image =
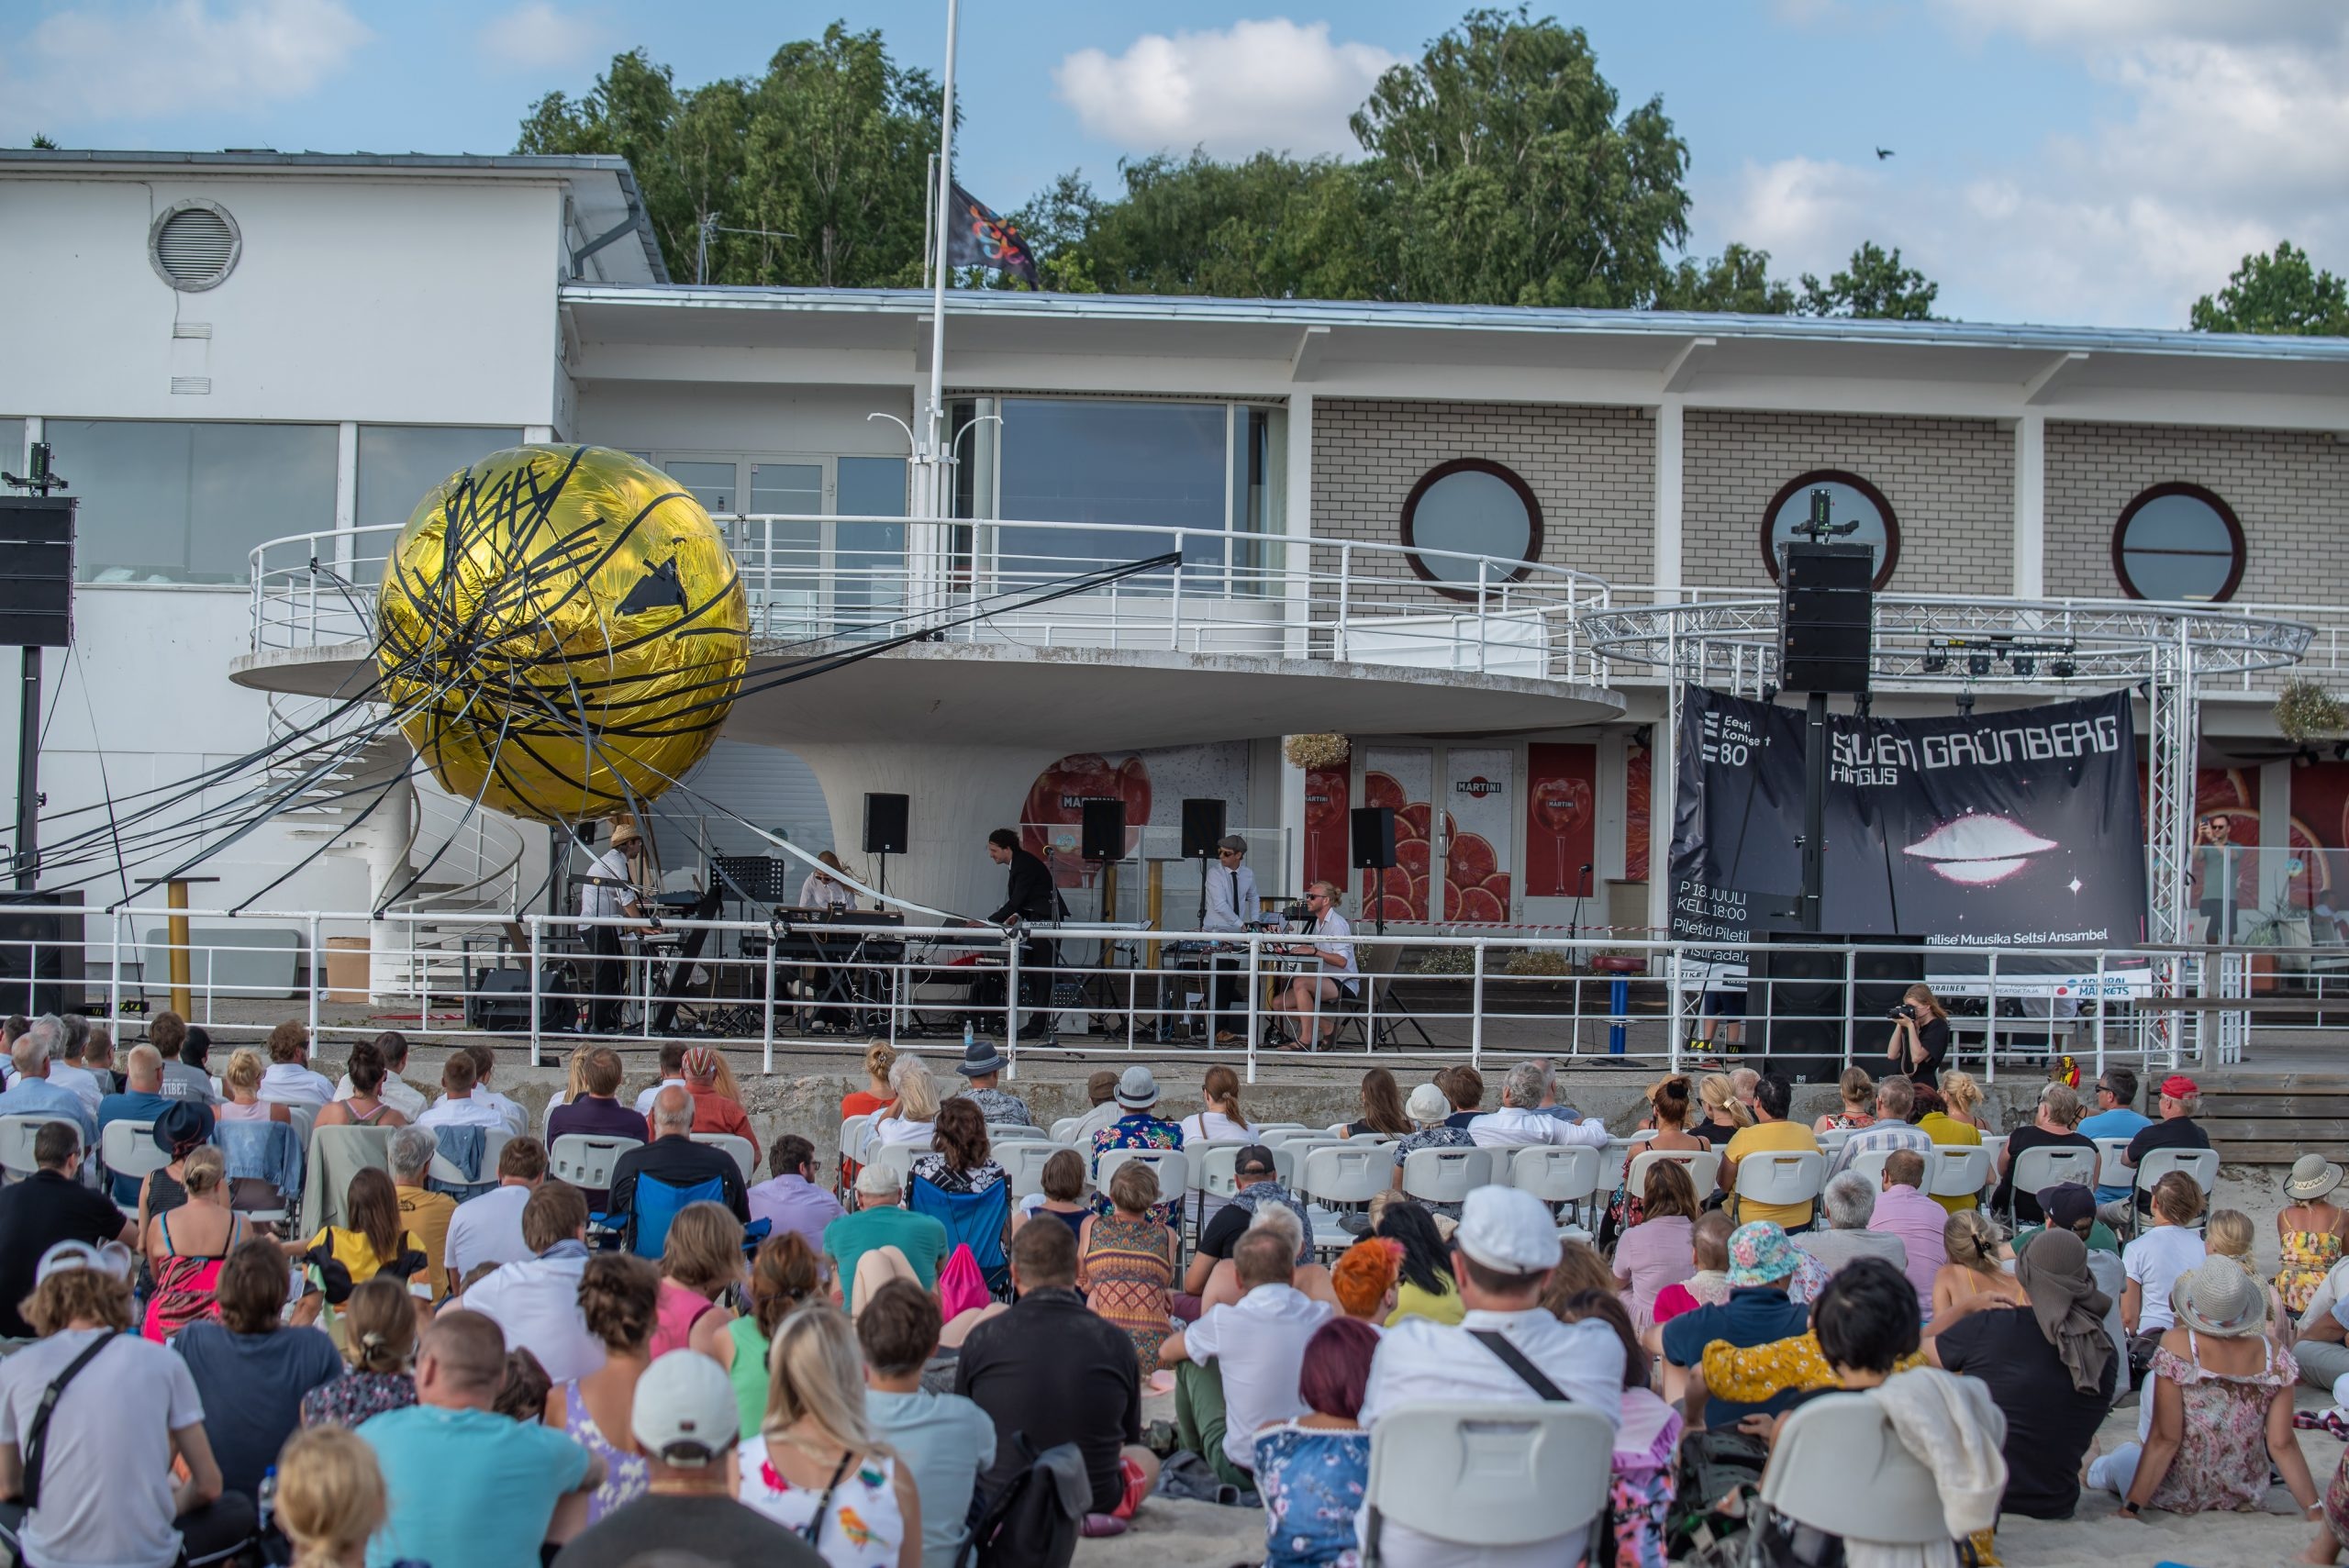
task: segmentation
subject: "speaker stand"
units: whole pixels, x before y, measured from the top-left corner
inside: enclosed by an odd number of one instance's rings
[[[885,902],[886,895],[886,864],[888,853],[885,850],[877,851],[877,872],[875,883],[876,891]]]

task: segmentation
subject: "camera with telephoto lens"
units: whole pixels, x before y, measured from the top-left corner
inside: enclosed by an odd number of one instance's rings
[[[1894,1006],[1887,1013],[1887,1019],[1896,1020],[1906,1018],[1913,1020],[1918,1015],[1918,1010],[1914,1006],[1904,1002]]]

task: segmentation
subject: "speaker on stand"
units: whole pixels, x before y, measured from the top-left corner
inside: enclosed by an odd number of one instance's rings
[[[1181,836],[1180,853],[1183,859],[1197,861],[1199,866],[1198,928],[1204,929],[1206,889],[1209,865],[1216,856],[1226,829],[1226,801],[1217,797],[1186,797],[1181,804]],[[1247,912],[1237,911],[1245,921]]]
[[[1375,926],[1378,934],[1383,936],[1386,871],[1397,863],[1396,846],[1396,810],[1390,806],[1354,807],[1350,815],[1352,862],[1353,869],[1375,869],[1378,873],[1378,891]]]
[[[864,797],[863,853],[877,856],[876,890],[886,895],[885,866],[887,855],[907,853],[909,829],[909,795],[903,794],[867,793]]]

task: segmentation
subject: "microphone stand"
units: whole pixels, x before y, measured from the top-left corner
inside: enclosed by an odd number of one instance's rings
[[[1579,940],[1579,918],[1593,866],[1586,862],[1579,869],[1577,886],[1572,915],[1570,918],[1569,938],[1571,944]],[[1575,955],[1578,962],[1580,958],[1578,950]]]

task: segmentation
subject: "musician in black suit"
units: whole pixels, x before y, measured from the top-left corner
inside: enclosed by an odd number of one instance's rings
[[[1007,924],[1016,918],[1038,927],[1056,920],[1062,906],[1052,873],[1043,861],[1021,846],[1015,829],[994,829],[987,838],[987,852],[993,862],[1008,868],[1006,902],[987,917],[996,924]],[[1052,942],[1032,936],[1021,945],[1022,977],[1019,999],[1023,1007],[1034,1006],[1043,973],[1056,962]],[[1042,1033],[1042,1019],[1023,1025],[1022,1033]]]

